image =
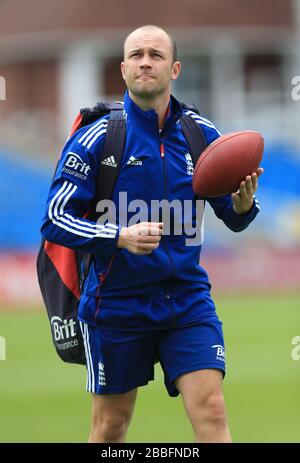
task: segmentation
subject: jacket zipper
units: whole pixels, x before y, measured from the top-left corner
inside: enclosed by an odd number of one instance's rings
[[[167,198],[167,178],[166,165],[165,154],[164,145],[161,136],[160,151],[163,167],[164,187],[164,194],[166,200]],[[167,301],[168,299],[168,305],[170,302],[170,309],[172,316],[172,323],[174,327],[176,325],[175,320],[175,316],[173,308],[171,306],[172,301],[170,301],[170,295],[168,294],[168,290],[165,286],[166,296]],[[166,253],[169,259],[171,267],[171,278],[173,277],[174,273],[174,264],[171,256],[168,250],[166,244],[162,243]]]
[[[166,200],[167,198],[167,180],[166,165],[165,154],[164,145],[161,139],[160,149],[161,157],[163,165],[163,169],[164,185],[164,194]],[[172,258],[166,246],[164,246],[165,250],[170,262],[171,268],[171,277],[173,277],[174,273],[174,266]]]
[[[160,149],[160,156],[162,160],[163,167],[164,185],[164,194],[166,200],[167,198],[167,173],[166,166],[165,153],[165,149],[161,136]],[[164,246],[165,250],[170,262],[171,266],[171,279],[174,275],[174,264],[171,256],[167,248],[167,246]]]

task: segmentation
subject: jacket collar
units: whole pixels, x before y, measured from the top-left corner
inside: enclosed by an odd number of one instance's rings
[[[124,96],[124,109],[127,115],[134,120],[141,123],[153,126],[158,130],[158,115],[154,109],[144,111],[131,99],[127,90]],[[169,125],[172,121],[177,121],[181,116],[183,114],[183,110],[178,100],[172,95],[171,95],[168,113],[167,112],[165,123]]]

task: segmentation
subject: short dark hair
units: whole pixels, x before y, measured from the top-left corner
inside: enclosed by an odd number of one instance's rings
[[[127,39],[131,34],[137,30],[142,29],[158,29],[164,32],[169,38],[171,46],[172,54],[172,59],[173,63],[177,61],[178,58],[177,53],[177,46],[174,38],[164,29],[158,26],[148,24],[150,25],[144,25],[140,27],[129,33],[126,37],[124,41],[124,46]]]
[[[168,33],[166,34],[169,36],[172,48],[172,55],[173,63],[177,61],[178,57],[177,56],[177,46],[174,38]]]

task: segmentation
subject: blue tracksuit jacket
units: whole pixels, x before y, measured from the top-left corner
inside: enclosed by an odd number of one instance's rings
[[[42,235],[49,241],[78,250],[92,253],[95,257],[83,289],[83,294],[88,297],[105,298],[152,294],[159,293],[164,286],[174,295],[190,289],[209,290],[210,286],[207,273],[199,263],[201,248],[199,240],[188,246],[186,240],[195,236],[196,218],[196,199],[192,189],[192,178],[193,168],[187,143],[183,135],[179,119],[183,111],[178,101],[172,95],[170,103],[170,110],[163,129],[159,131],[157,114],[154,110],[142,111],[130,98],[127,91],[124,98],[124,109],[126,116],[126,143],[119,176],[113,194],[113,200],[116,206],[116,219],[102,225],[83,218],[87,211],[94,196],[97,174],[100,164],[100,154],[103,147],[107,125],[108,116],[78,130],[67,142],[63,150],[57,171],[49,192],[42,228]],[[170,209],[170,222],[167,233],[163,235],[158,248],[149,255],[137,255],[116,247],[121,226],[127,226],[137,213],[141,213],[141,221],[151,221],[151,206],[153,210],[153,200],[159,201],[166,200],[170,203],[175,200],[183,205],[185,201],[193,205],[181,214]],[[207,199],[218,218],[222,219],[229,228],[237,232],[245,229],[258,213],[259,207],[256,199],[250,212],[244,215],[238,215],[233,211],[231,195]],[[188,113],[201,125],[208,144],[221,135],[211,122],[190,111]],[[120,204],[120,192],[127,197],[127,204],[131,204],[130,210],[126,212],[124,204]],[[82,318],[88,321],[94,317],[92,306]],[[113,152],[104,162],[114,164]],[[163,219],[161,210],[155,220],[159,221]],[[181,224],[181,233],[175,232]],[[140,204],[131,202],[139,200]],[[189,222],[188,228],[183,226]]]

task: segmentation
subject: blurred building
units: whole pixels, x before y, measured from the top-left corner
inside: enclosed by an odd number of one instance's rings
[[[30,150],[43,148],[43,154],[49,153],[49,147],[64,140],[75,114],[81,106],[92,105],[100,99],[121,99],[124,91],[124,85],[120,75],[119,64],[122,58],[122,43],[128,32],[139,25],[153,23],[167,28],[176,39],[184,69],[182,78],[175,83],[175,94],[186,101],[195,101],[205,114],[217,122],[223,130],[247,127],[260,127],[266,135],[278,136],[278,132],[291,141],[299,141],[299,132],[295,115],[298,108],[291,98],[291,78],[299,73],[299,57],[298,0],[250,0],[188,0],[175,5],[171,0],[143,2],[129,0],[104,2],[97,0],[66,0],[62,2],[55,0],[29,0],[23,3],[16,0],[0,1],[0,75],[6,78],[7,100],[0,105],[1,136],[12,144],[22,139],[23,146],[29,144]]]
[[[0,250],[20,251],[36,249],[39,241],[39,224],[43,211],[44,203],[55,161],[68,134],[73,119],[81,107],[93,105],[100,100],[121,100],[125,89],[120,72],[123,40],[132,29],[144,24],[155,24],[165,28],[175,37],[183,67],[182,77],[174,83],[174,94],[183,101],[196,103],[204,116],[212,120],[223,133],[236,130],[253,129],[264,133],[266,145],[264,160],[265,173],[261,181],[261,198],[264,212],[247,233],[238,236],[228,233],[208,214],[207,250],[218,251],[237,243],[247,243],[250,255],[260,242],[262,246],[300,248],[300,132],[299,128],[300,100],[300,52],[300,0],[188,0],[174,4],[171,0],[144,2],[133,0],[113,0],[106,2],[95,0],[51,0],[29,0],[22,2],[15,0],[1,0],[0,5],[0,188],[1,195]]]

